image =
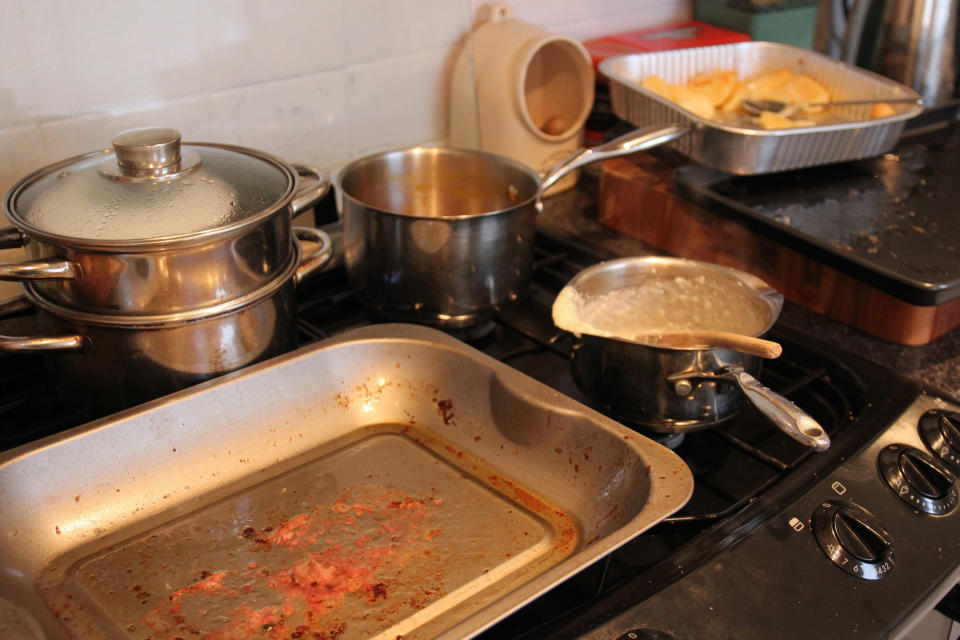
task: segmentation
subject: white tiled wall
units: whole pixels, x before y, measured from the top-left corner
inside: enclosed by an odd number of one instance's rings
[[[447,101],[451,67],[463,38],[486,2],[479,0],[171,0],[161,3],[145,0],[108,1],[104,0],[0,0],[0,188],[4,193],[18,178],[53,161],[108,146],[113,133],[135,126],[162,125],[180,129],[185,140],[233,143],[270,151],[290,160],[331,168],[347,160],[383,148],[444,140],[447,135]],[[690,18],[690,0],[513,0],[515,18],[582,39]]]

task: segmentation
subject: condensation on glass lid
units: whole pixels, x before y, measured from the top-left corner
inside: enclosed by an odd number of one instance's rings
[[[758,336],[768,327],[771,312],[768,305],[747,284],[734,280],[709,278],[704,275],[688,276],[650,274],[638,283],[595,294],[585,294],[570,286],[564,287],[553,305],[553,318],[556,326],[573,333],[632,340],[642,335],[705,330],[730,332],[750,336]]]
[[[65,171],[56,176],[56,188],[44,190],[33,199],[26,213],[26,220],[40,230],[77,238],[104,240],[135,240],[191,234],[228,225],[241,217],[237,191],[222,179],[212,176],[201,169],[195,173],[178,180],[146,184],[107,180],[92,172],[77,172]]]

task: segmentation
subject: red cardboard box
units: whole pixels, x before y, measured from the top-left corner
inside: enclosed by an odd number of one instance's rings
[[[590,54],[595,68],[603,60],[611,56],[635,53],[687,48],[732,43],[752,40],[749,35],[701,22],[693,20],[653,28],[612,35],[582,43]]]

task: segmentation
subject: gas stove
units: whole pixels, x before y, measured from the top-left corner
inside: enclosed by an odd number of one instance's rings
[[[651,530],[531,602],[482,633],[481,638],[729,638],[895,636],[940,601],[960,577],[960,517],[957,488],[950,474],[960,472],[960,405],[889,370],[851,354],[839,353],[781,324],[770,335],[785,347],[781,358],[766,362],[760,378],[767,386],[795,402],[825,427],[834,443],[826,453],[816,453],[789,439],[749,406],[722,426],[661,441],[683,457],[695,476],[695,492],[686,507]],[[569,278],[605,256],[542,232],[538,234],[534,281],[528,294],[491,323],[453,332],[458,338],[583,403],[590,404],[573,382],[568,361],[575,338],[554,328],[550,315],[553,298]],[[34,357],[5,355],[0,380],[0,446],[5,450],[92,419],[60,404],[47,385],[40,359]],[[303,283],[298,292],[298,324],[301,344],[317,341],[355,327],[378,322],[353,297],[341,265]]]
[[[956,509],[957,489],[949,474],[957,472],[960,419],[957,404],[869,361],[824,346],[780,324],[770,336],[784,346],[783,357],[765,362],[761,377],[765,384],[797,403],[826,428],[834,444],[827,453],[815,453],[784,436],[750,407],[723,426],[662,442],[682,456],[696,477],[693,497],[681,511],[488,632],[487,638],[752,638],[888,636],[907,628],[940,600],[960,576],[960,510]],[[520,334],[531,345],[503,355],[512,366],[589,405],[572,381],[566,364],[574,338],[553,328],[548,311],[558,288],[595,258],[543,237],[536,286],[522,307],[503,316],[504,332]]]

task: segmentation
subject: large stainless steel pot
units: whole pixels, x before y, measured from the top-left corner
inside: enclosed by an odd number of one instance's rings
[[[452,327],[472,325],[499,311],[502,306],[520,296],[529,282],[532,264],[536,214],[541,208],[541,194],[560,178],[585,164],[634,152],[667,142],[685,133],[683,128],[672,125],[641,129],[598,147],[578,151],[543,178],[530,168],[505,157],[475,150],[419,147],[374,154],[351,163],[339,173],[338,184],[342,197],[345,259],[348,276],[361,301],[372,311],[388,318]]]
[[[324,265],[332,254],[323,250],[323,233],[311,228],[294,228],[297,237],[316,243],[314,249],[302,257],[299,242],[294,240],[292,260],[269,282],[252,293],[201,309],[132,317],[91,313],[51,302],[39,294],[33,282],[24,284],[25,296],[0,306],[0,318],[36,310],[41,335],[22,337],[0,336],[0,352],[45,352],[49,377],[56,391],[80,409],[99,415],[134,405],[285,352],[296,346],[295,284]]]
[[[297,168],[266,153],[235,146],[180,142],[180,134],[171,129],[140,129],[119,134],[113,141],[113,148],[70,158],[34,172],[17,182],[3,201],[3,212],[15,226],[0,230],[0,248],[25,247],[30,260],[0,264],[0,278],[31,283],[31,291],[53,303],[88,312],[122,315],[161,314],[197,309],[246,296],[264,287],[290,266],[294,251],[291,236],[291,216],[314,203],[328,191],[329,181],[311,168]]]
[[[795,440],[819,450],[828,448],[831,440],[819,424],[790,401],[762,385],[756,379],[762,364],[761,357],[722,347],[665,347],[641,343],[630,339],[582,332],[574,348],[571,365],[576,384],[600,411],[618,420],[660,433],[679,433],[716,426],[735,415],[748,399],[779,428]],[[587,268],[572,279],[558,296],[554,306],[554,317],[560,327],[567,328],[571,296],[583,301],[624,288],[637,287],[652,278],[668,283],[675,278],[702,279],[748,293],[747,308],[736,308],[736,313],[752,313],[761,318],[762,328],[754,333],[754,337],[765,335],[779,315],[783,302],[783,296],[756,276],[731,268],[685,259],[661,257],[640,257],[611,260]]]

